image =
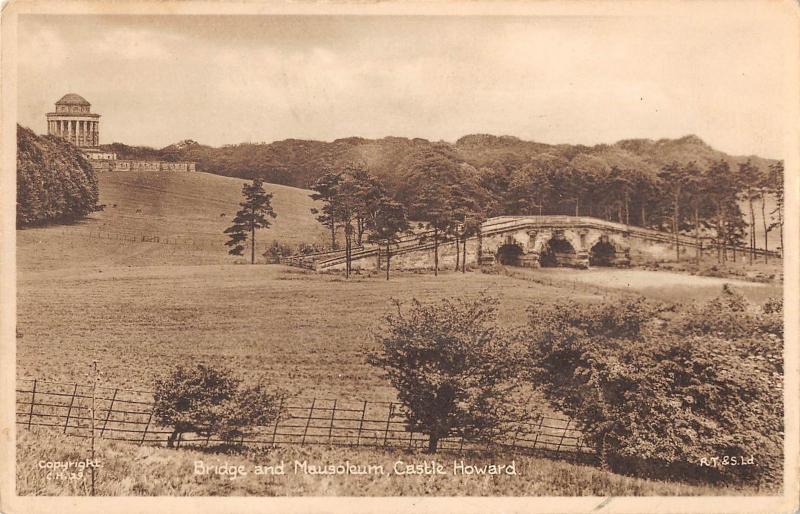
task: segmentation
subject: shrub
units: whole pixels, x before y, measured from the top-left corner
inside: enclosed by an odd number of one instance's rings
[[[776,336],[745,334],[739,328],[758,324],[748,320],[731,327],[732,312],[741,317],[753,316],[727,289],[721,297],[679,314],[680,321],[666,327],[653,322],[653,308],[643,302],[630,302],[619,305],[588,306],[571,303],[531,308],[529,323],[522,336],[527,340],[530,362],[526,372],[548,400],[577,421],[589,444],[596,449],[605,467],[620,472],[635,472],[661,478],[673,477],[739,481],[768,481],[778,479],[782,466],[782,366],[773,352],[783,346]],[[755,464],[744,466],[701,467],[702,459],[723,456],[755,457]],[[691,324],[692,316],[719,313],[718,321],[710,317]]]
[[[398,303],[398,314],[387,316],[385,329],[377,337],[382,349],[370,355],[370,362],[384,369],[398,393],[399,399],[407,411],[408,429],[429,435],[429,452],[436,452],[440,439],[456,434],[468,437],[487,437],[506,420],[517,418],[513,411],[519,406],[513,401],[520,386],[516,378],[519,359],[515,359],[507,334],[496,325],[497,300],[481,295],[472,301],[457,301],[443,300],[436,304],[424,305],[415,300],[410,310],[403,313]]]
[[[306,243],[301,243],[297,245],[296,253],[300,255],[309,255],[323,251],[316,244]]]
[[[751,304],[743,295],[726,284],[718,297],[701,304],[694,304],[684,309],[673,321],[671,330],[684,335],[697,335],[714,334],[720,337],[739,339],[744,339],[757,334],[764,335],[773,334],[783,339],[782,299],[771,298],[761,307]]]
[[[154,396],[155,405],[154,416],[161,425],[172,427],[173,431],[168,440],[168,446],[172,447],[178,436],[183,433],[192,432],[207,437],[215,434],[225,441],[232,441],[246,434],[249,429],[270,424],[279,418],[285,394],[281,391],[268,391],[262,383],[247,387],[227,369],[199,365],[189,368],[179,366],[170,373],[156,380]]]
[[[281,258],[290,256],[293,252],[291,247],[287,244],[282,243],[274,239],[267,250],[263,255],[266,258],[268,263],[273,264],[278,264],[281,262]]]

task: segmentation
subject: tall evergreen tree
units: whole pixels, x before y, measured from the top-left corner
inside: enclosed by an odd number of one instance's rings
[[[271,224],[267,217],[276,218],[277,216],[271,205],[272,193],[266,193],[263,187],[263,179],[255,178],[252,183],[243,185],[242,192],[244,199],[240,204],[241,209],[236,214],[233,220],[233,224],[224,231],[230,238],[224,245],[230,247],[228,253],[232,255],[242,255],[245,249],[245,244],[249,237],[251,251],[251,264],[255,263],[255,247],[256,241],[255,234],[257,229],[269,228]]]
[[[680,261],[680,243],[679,234],[681,222],[682,210],[686,197],[686,190],[688,183],[688,179],[682,166],[676,162],[667,165],[659,172],[658,176],[661,182],[661,188],[664,193],[669,199],[671,206],[671,220],[672,230],[674,237],[676,252],[676,258]]]
[[[384,196],[379,199],[374,215],[367,221],[368,237],[368,241],[384,247],[386,254],[386,280],[389,280],[391,261],[391,246],[397,243],[401,235],[410,229],[405,207],[400,203],[386,196]]]
[[[740,243],[742,235],[742,214],[737,201],[738,188],[736,179],[731,172],[729,165],[725,160],[720,160],[710,166],[707,172],[707,185],[708,196],[713,205],[714,214],[713,218],[715,227],[715,239],[718,249],[717,254],[719,262],[727,260],[727,249],[732,246],[735,260],[735,248]]]
[[[775,196],[776,202],[776,208],[770,213],[777,218],[770,226],[772,228],[779,228],[780,240],[780,250],[782,256],[784,247],[783,238],[784,210],[784,165],[783,161],[778,161],[770,166],[767,176],[770,187]]]
[[[739,164],[738,171],[736,175],[737,184],[740,189],[740,194],[743,199],[747,201],[749,216],[748,228],[749,242],[749,263],[752,264],[755,256],[756,244],[754,201],[758,200],[759,190],[759,186],[762,179],[759,169],[749,160]]]
[[[331,238],[331,248],[337,250],[336,237],[337,224],[338,220],[335,217],[332,201],[336,194],[337,188],[342,179],[342,172],[326,171],[310,188],[316,192],[310,196],[313,200],[323,202],[322,208],[312,208],[311,212],[316,215],[316,219],[324,226],[330,230]]]
[[[434,274],[438,276],[439,264],[439,245],[455,228],[457,222],[452,204],[451,188],[440,183],[432,182],[420,192],[414,205],[421,221],[420,228],[426,228],[431,232],[420,240],[432,239],[434,246]]]
[[[697,166],[696,162],[692,161],[684,166],[684,172],[687,182],[687,203],[691,212],[691,225],[694,233],[695,245],[695,261],[699,264],[702,255],[700,236],[700,232],[712,207],[708,192],[709,186],[706,174]]]

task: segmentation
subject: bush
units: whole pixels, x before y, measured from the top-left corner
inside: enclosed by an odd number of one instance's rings
[[[435,452],[441,439],[455,434],[473,438],[487,437],[505,421],[519,417],[514,412],[518,405],[513,401],[520,387],[516,365],[521,361],[512,357],[514,353],[506,333],[496,325],[497,300],[482,295],[472,301],[442,301],[437,304],[424,305],[415,300],[407,313],[402,312],[398,304],[398,314],[387,316],[385,329],[377,336],[382,349],[370,355],[370,362],[384,369],[398,393],[399,399],[407,411],[408,429],[429,435],[429,452]]]
[[[268,391],[263,384],[247,387],[227,369],[198,365],[192,368],[179,366],[170,373],[156,380],[154,397],[155,405],[154,416],[161,425],[172,427],[173,431],[168,440],[168,446],[172,447],[179,434],[190,432],[205,436],[218,435],[223,441],[232,441],[243,436],[254,427],[268,425],[276,421],[282,413],[281,408],[286,395],[283,391]]]
[[[771,334],[783,339],[783,314],[782,299],[771,298],[761,307],[752,304],[740,293],[729,286],[725,285],[720,296],[702,304],[691,305],[683,310],[673,321],[671,328],[674,332],[686,335],[698,335],[713,334],[721,337],[739,339],[745,339],[755,335],[766,336]],[[782,347],[777,350],[782,353]]]
[[[620,305],[587,306],[571,303],[531,308],[528,326],[522,336],[527,340],[530,362],[527,373],[549,401],[578,422],[589,444],[596,449],[604,465],[612,470],[664,478],[769,482],[779,479],[782,468],[782,369],[779,354],[783,342],[776,336],[766,337],[763,332],[747,333],[741,328],[762,326],[737,295],[726,289],[721,297],[681,313],[672,325],[654,322],[654,308],[643,302],[630,302]],[[703,459],[726,456],[756,458],[752,466],[702,466]],[[707,316],[713,311],[718,318]]]
[[[291,256],[293,253],[291,246],[276,240],[273,240],[270,246],[263,255],[266,258],[268,263],[273,264],[278,264],[281,262],[281,258]]]

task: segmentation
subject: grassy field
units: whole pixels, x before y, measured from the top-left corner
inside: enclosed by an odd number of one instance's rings
[[[531,302],[573,299],[580,302],[617,301],[636,293],[658,299],[684,301],[715,296],[729,280],[643,270],[528,270],[506,268],[496,273],[395,273],[390,281],[375,273],[356,274],[351,280],[277,265],[243,265],[244,259],[225,255],[222,232],[235,211],[243,181],[206,174],[101,174],[101,198],[107,209],[76,225],[17,231],[17,376],[21,377],[84,383],[92,361],[97,361],[104,385],[151,389],[154,377],[178,364],[204,363],[229,366],[245,377],[265,376],[277,385],[302,395],[348,399],[395,400],[395,392],[365,358],[373,343],[372,335],[385,315],[395,309],[391,299],[428,301],[487,292],[500,298],[502,323],[522,323]],[[234,482],[191,475],[193,459],[231,459],[247,463],[304,457],[321,461],[358,460],[388,464],[400,458],[423,460],[421,455],[407,456],[364,449],[286,448],[261,455],[216,456],[102,442],[100,452],[108,464],[100,484],[101,494],[354,494],[528,494],[532,495],[613,494],[708,494],[711,489],[633,479],[605,473],[591,467],[527,457],[518,460],[523,476],[490,480],[448,476],[434,479],[288,476],[284,482],[269,482],[253,477]],[[44,455],[85,458],[84,440],[20,430],[18,487],[21,494],[81,494],[81,484],[45,482],[32,464]],[[274,226],[261,236],[264,245],[272,239],[295,243],[319,240],[325,234],[308,210],[312,205],[307,191],[268,184],[278,216]],[[199,245],[169,244],[101,238],[89,233],[143,233],[180,238],[195,238]],[[737,283],[741,291],[755,302],[780,294],[780,285]],[[734,490],[713,488],[715,494],[734,494]]]
[[[419,452],[315,446],[253,450],[247,453],[229,454],[184,449],[176,450],[133,445],[101,440],[97,446],[96,458],[102,467],[97,470],[95,478],[96,495],[146,496],[161,495],[189,496],[204,495],[234,496],[243,495],[274,496],[463,496],[514,495],[525,496],[598,496],[735,495],[770,494],[766,491],[728,487],[711,487],[641,479],[609,473],[592,466],[531,456],[470,454],[460,455],[441,453],[434,457]],[[21,495],[89,495],[89,473],[76,480],[47,480],[47,470],[38,467],[39,461],[79,461],[90,456],[87,442],[46,430],[20,431],[17,443],[18,458],[17,493]],[[305,475],[300,467],[295,472],[295,461],[321,466],[348,462],[358,466],[382,466],[385,474],[353,475]],[[516,475],[477,476],[454,473],[454,461],[471,465],[514,464]],[[434,460],[443,464],[445,475],[394,475],[394,463],[420,464]],[[195,463],[199,460],[206,466],[230,465],[243,467],[248,474],[232,480],[228,476],[212,474],[195,474]],[[255,475],[255,465],[277,465],[282,461],[286,470],[284,475]]]
[[[226,364],[250,375],[264,373],[277,383],[303,389],[308,394],[359,397],[369,390],[370,399],[390,399],[394,395],[366,362],[363,348],[371,346],[370,333],[393,308],[391,298],[407,302],[413,297],[425,301],[439,298],[477,294],[484,290],[501,298],[503,321],[524,321],[525,310],[532,300],[563,298],[563,290],[500,275],[444,273],[437,277],[427,274],[397,274],[389,283],[378,275],[356,277],[349,282],[338,276],[317,274],[279,266],[226,265],[222,266],[197,266],[107,267],[90,274],[83,270],[54,270],[20,274],[18,297],[18,375],[73,381],[82,377],[94,359],[112,383],[151,387],[154,376],[177,363],[194,362]],[[575,291],[573,297],[588,301],[599,296]]]
[[[241,187],[247,181],[204,173],[144,172],[121,172],[99,174],[100,202],[106,208],[73,225],[22,230],[17,232],[18,266],[21,270],[63,269],[67,267],[176,265],[191,264],[219,264],[244,262],[244,258],[228,256],[225,251],[223,230],[229,226],[241,200]],[[326,233],[310,212],[314,204],[309,195],[311,191],[267,183],[264,188],[273,195],[272,205],[278,215],[270,229],[259,231],[258,238],[258,258],[273,239],[290,244],[323,242]],[[143,236],[159,236],[161,244],[140,244]],[[136,238],[137,242],[111,238],[120,236]],[[166,244],[167,239],[182,244]]]

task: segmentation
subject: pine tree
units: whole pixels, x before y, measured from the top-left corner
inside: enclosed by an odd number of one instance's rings
[[[738,172],[736,177],[740,188],[740,193],[743,199],[747,200],[749,213],[748,231],[749,233],[749,263],[752,264],[754,259],[756,245],[755,220],[754,201],[758,199],[759,193],[759,185],[762,179],[759,169],[749,160],[747,162],[739,164]]]
[[[335,216],[332,201],[336,194],[337,188],[342,179],[342,174],[337,172],[328,171],[315,182],[311,188],[315,193],[309,196],[314,200],[323,202],[323,206],[319,209],[315,208],[311,209],[312,214],[315,214],[318,221],[330,230],[331,238],[331,249],[337,250],[336,237],[336,230],[338,221]]]
[[[436,183],[429,183],[418,195],[414,208],[422,221],[419,228],[426,228],[430,232],[420,237],[420,243],[432,238],[434,246],[434,274],[438,277],[439,263],[439,244],[452,233],[456,226],[458,220],[454,217],[453,201],[451,188],[445,185]]]
[[[251,250],[251,264],[255,263],[255,230],[265,228],[269,228],[271,224],[267,217],[276,218],[277,216],[271,205],[272,193],[266,193],[263,187],[263,179],[255,178],[252,183],[243,185],[242,192],[244,199],[240,204],[241,209],[236,214],[230,227],[223,232],[229,235],[229,240],[224,244],[229,247],[228,253],[232,255],[242,255],[245,249],[245,244],[249,237]]]
[[[680,245],[679,234],[681,219],[682,207],[686,197],[686,190],[688,183],[688,179],[683,168],[676,161],[662,168],[658,175],[664,192],[669,197],[672,207],[672,230],[674,236],[677,260],[680,260]]]
[[[735,260],[735,248],[741,242],[743,221],[741,212],[736,198],[738,190],[737,182],[726,161],[720,160],[709,167],[706,175],[707,179],[708,196],[714,207],[714,217],[716,237],[716,242],[718,246],[718,260],[723,261],[727,259],[727,247],[733,245],[734,258]]]
[[[386,280],[389,280],[391,257],[391,245],[397,243],[400,235],[410,229],[410,226],[407,219],[405,207],[400,203],[386,196],[382,196],[379,201],[375,213],[367,222],[368,238],[369,242],[376,243],[383,246],[386,252]]]
[[[779,228],[780,234],[780,245],[781,255],[783,255],[783,249],[784,245],[783,240],[784,208],[784,164],[782,160],[770,165],[769,171],[767,176],[770,187],[775,196],[776,202],[776,208],[769,214],[777,216],[777,220],[770,224],[770,229]]]

